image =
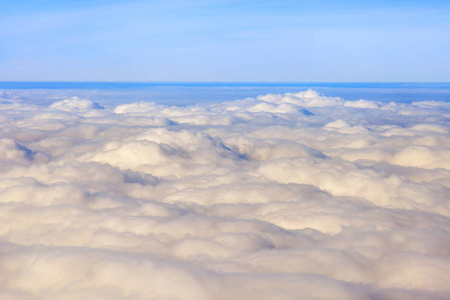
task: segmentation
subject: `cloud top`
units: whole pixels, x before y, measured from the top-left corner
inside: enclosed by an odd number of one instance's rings
[[[104,109],[105,107],[97,103],[95,103],[86,99],[81,99],[75,96],[68,99],[62,100],[54,103],[50,105],[50,109],[55,109],[70,112],[80,111],[84,111],[92,109]]]
[[[0,111],[0,298],[9,299],[265,299],[351,299],[445,299],[450,297],[450,202],[450,107],[444,103],[422,102],[407,104],[344,100],[308,90],[296,93],[263,95],[256,98],[183,107],[144,102],[103,107],[87,99],[72,97],[44,107],[17,102],[21,95],[1,94]]]

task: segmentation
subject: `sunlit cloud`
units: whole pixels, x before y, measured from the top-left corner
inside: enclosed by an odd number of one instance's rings
[[[321,299],[442,299],[450,297],[450,244],[449,227],[450,163],[449,106],[444,103],[420,102],[409,104],[382,103],[363,100],[348,101],[309,90],[281,95],[271,94],[243,100],[181,107],[142,102],[105,107],[88,99],[73,97],[57,100],[47,106],[29,104],[18,94],[2,93],[0,105],[0,265],[1,299],[7,299],[238,299],[295,299],[299,297]]]

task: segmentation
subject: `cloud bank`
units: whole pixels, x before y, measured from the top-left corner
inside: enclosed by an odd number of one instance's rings
[[[297,93],[259,96],[255,99],[182,107],[143,102],[109,107],[75,97],[56,102],[46,107],[28,103],[15,94],[1,93],[0,114],[0,299],[299,299],[448,299],[450,295],[450,108],[447,103],[427,101],[404,104],[344,100],[308,90]]]

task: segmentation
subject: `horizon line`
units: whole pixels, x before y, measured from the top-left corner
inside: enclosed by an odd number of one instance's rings
[[[446,83],[450,84],[450,81],[180,81],[176,80],[172,81],[125,81],[114,80],[100,81],[70,80],[0,80],[1,83],[62,83],[271,83],[269,84],[278,83],[289,83],[295,84],[300,83],[304,84],[323,83],[343,83],[341,84],[350,83]]]

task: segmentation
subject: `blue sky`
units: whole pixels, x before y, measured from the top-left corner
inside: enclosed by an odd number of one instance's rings
[[[186,1],[60,0],[0,0],[0,80],[7,81],[201,81],[282,81],[297,82],[332,81],[338,82],[381,81],[450,82],[450,1],[330,1],[283,1],[249,0]]]

